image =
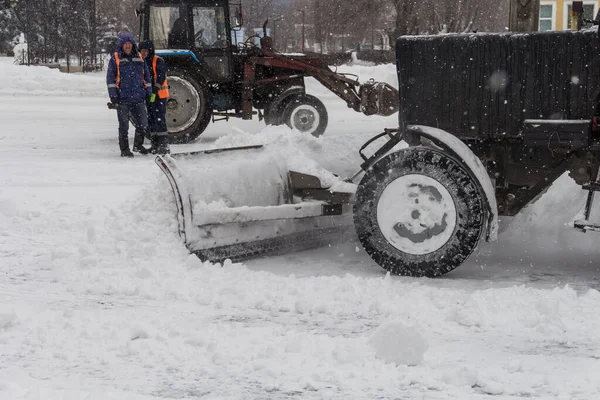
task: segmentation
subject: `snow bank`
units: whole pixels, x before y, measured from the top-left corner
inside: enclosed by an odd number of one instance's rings
[[[498,279],[502,276],[511,276],[516,280],[529,276],[563,276],[563,282],[586,281],[590,284],[597,282],[600,275],[600,254],[598,246],[599,235],[595,232],[584,233],[573,228],[573,221],[582,219],[587,194],[565,173],[539,198],[521,211],[514,217],[500,217],[500,232],[497,243],[492,246],[483,248],[481,253],[474,256],[474,260],[480,259],[481,268]],[[592,210],[591,221],[600,221],[600,202],[596,201]],[[463,272],[457,270],[458,275]]]
[[[349,74],[348,77],[352,79],[356,77],[361,84],[365,83],[372,79],[376,81],[387,83],[398,89],[398,79],[395,64],[368,65],[371,63],[358,60],[350,64],[337,67],[329,67],[335,72],[345,74]],[[317,95],[318,97],[337,98],[337,96],[322,85],[312,78],[307,78],[306,81],[307,92]],[[397,120],[397,114],[393,118]]]
[[[5,95],[61,96],[82,96],[91,97],[107,96],[107,91],[103,73],[83,74],[72,74],[62,73],[57,69],[52,69],[40,66],[29,66],[13,65],[8,58],[4,60],[0,59],[0,76],[7,77],[0,88],[0,94]]]
[[[415,328],[407,326],[399,321],[386,321],[373,332],[372,336],[368,339],[368,343],[375,351],[376,357],[385,361],[399,365],[405,365],[414,366],[422,363],[427,348],[427,344],[424,338]]]
[[[21,399],[26,400],[97,400],[168,400],[173,398],[151,396],[147,395],[138,394],[128,391],[113,390],[97,388],[93,389],[75,389],[71,388],[63,389],[57,389],[45,387],[43,381],[28,376],[21,371],[10,368],[7,372],[15,381],[2,384],[0,382],[0,394],[5,394],[3,398],[13,400]]]
[[[305,133],[290,130],[286,127],[268,127],[257,134],[253,134],[241,131],[218,139],[212,147],[217,149],[238,148],[242,149],[209,154],[203,154],[175,157],[174,160],[182,174],[182,184],[186,185],[192,201],[192,206],[197,220],[205,220],[201,214],[208,214],[207,218],[212,221],[219,212],[227,208],[279,206],[286,203],[289,196],[289,172],[292,171],[311,175],[317,177],[325,188],[338,192],[355,193],[356,185],[347,183],[320,165],[311,154],[315,149],[320,150],[322,140]],[[245,147],[261,145],[261,147],[249,149]]]
[[[280,159],[287,169],[316,176],[320,179],[323,186],[329,188],[333,191],[354,192],[357,186],[345,183],[326,168],[320,165],[319,161],[325,157],[336,157],[330,151],[325,154],[324,147],[325,139],[317,138],[307,133],[289,129],[287,126],[268,126],[257,133],[251,133],[240,130],[232,134],[221,137],[214,143],[214,148],[222,148],[261,145],[265,146],[265,152],[261,155],[257,152],[253,152],[252,159],[257,162],[262,162],[255,157],[260,157],[268,165],[271,159]],[[359,164],[355,164],[357,169]]]
[[[116,393],[114,398],[128,398],[126,392],[148,397],[212,396],[233,398],[287,396],[300,393],[311,398],[394,397],[400,392],[442,392],[450,398],[477,398],[478,394],[524,395],[544,397],[565,393],[593,394],[598,389],[593,366],[600,350],[592,346],[600,328],[600,294],[594,290],[578,293],[569,287],[551,290],[517,287],[483,290],[434,286],[430,281],[394,277],[320,276],[301,278],[250,270],[239,264],[212,265],[188,254],[177,234],[175,207],[168,183],[163,178],[151,184],[126,204],[86,211],[49,203],[39,216],[26,221],[37,209],[26,204],[14,206],[6,222],[13,236],[29,230],[38,232],[37,238],[49,252],[29,259],[25,248],[21,260],[31,260],[25,271],[37,278],[23,281],[16,296],[0,310],[4,328],[0,330],[0,349],[12,370],[0,380],[0,396],[13,399],[28,399],[38,392],[50,398],[75,398],[93,386],[92,398],[99,393]],[[8,265],[4,272],[14,276],[24,267]],[[409,326],[418,326],[421,334]]]
[[[45,67],[13,65],[11,58],[0,59],[0,74],[10,77],[0,89],[0,94],[7,94],[11,95],[24,94],[43,96],[107,96],[105,80],[105,72],[80,74],[70,74],[62,73],[58,70]],[[338,72],[351,74],[360,77],[360,83],[367,82],[370,78],[388,83],[395,87],[398,86],[396,72],[393,64],[375,66],[361,65],[347,65],[333,68]],[[307,91],[320,97],[337,98],[334,94],[312,78],[307,78]]]
[[[399,398],[455,399],[566,398],[596,399],[600,390],[598,379],[600,315],[600,293],[592,288],[599,264],[579,266],[577,260],[558,271],[538,262],[530,268],[518,263],[526,248],[559,257],[562,252],[572,257],[587,239],[597,257],[594,234],[583,238],[562,224],[576,214],[584,195],[569,178],[563,178],[509,227],[495,247],[498,252],[456,269],[465,279],[415,279],[387,276],[353,242],[347,246],[253,261],[253,270],[242,264],[213,265],[188,254],[178,235],[175,206],[169,185],[150,158],[119,159],[114,115],[97,112],[95,100],[59,98],[45,101],[17,94],[13,97],[0,96],[3,108],[8,110],[1,134],[0,219],[0,355],[0,399],[28,399],[279,398]],[[281,128],[257,128],[258,133],[238,132],[210,144],[216,147],[266,141],[285,148],[296,148],[331,171],[356,169],[356,146],[379,120],[346,113],[332,123],[332,130],[318,140]],[[77,109],[50,122],[46,118],[19,120],[32,104],[41,115],[54,115],[64,108]],[[578,289],[563,283],[586,267],[590,270]],[[81,134],[81,125],[100,126],[111,118],[104,129]],[[214,127],[217,138],[233,127]],[[513,278],[522,278],[528,285],[512,285]],[[327,106],[335,107],[339,100],[327,100]],[[504,272],[500,278],[488,271]]]
[[[573,221],[583,218],[584,207],[588,192],[583,190],[565,173],[539,198],[510,220],[508,224],[511,234],[506,240],[513,245],[519,245],[525,238],[533,253],[544,253],[554,248],[571,249],[581,249],[585,251],[592,251],[596,249],[599,237],[594,232],[586,233],[579,232],[573,228]],[[591,217],[592,222],[600,220],[600,201],[595,201]],[[548,229],[549,225],[562,228],[560,229]]]

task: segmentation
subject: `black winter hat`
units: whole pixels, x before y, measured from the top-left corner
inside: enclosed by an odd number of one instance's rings
[[[154,44],[152,40],[146,40],[140,43],[139,50],[145,49],[149,50],[150,53],[154,53],[155,51],[155,49]]]

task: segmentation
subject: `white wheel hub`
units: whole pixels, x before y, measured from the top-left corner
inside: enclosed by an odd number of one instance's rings
[[[166,116],[168,129],[169,133],[178,133],[186,130],[197,120],[202,103],[199,93],[193,85],[188,81],[176,76],[168,77],[169,83],[169,97],[167,104]]]
[[[430,253],[439,249],[447,243],[454,233],[457,217],[456,208],[453,200],[447,189],[435,179],[420,174],[409,174],[400,177],[390,183],[383,191],[377,205],[377,220],[381,231],[386,240],[393,246],[404,253],[416,255],[422,255]]]
[[[291,114],[290,119],[291,124],[292,128],[296,129],[302,132],[306,132],[312,134],[317,130],[320,124],[320,118],[318,110],[314,107],[310,105],[306,104],[302,104],[295,108]]]

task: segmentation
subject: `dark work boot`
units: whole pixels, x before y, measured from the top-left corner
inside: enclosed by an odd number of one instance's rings
[[[152,146],[150,150],[152,154],[157,154],[161,155],[170,154],[168,139],[167,135],[162,136],[154,135],[151,138]]]
[[[129,147],[129,143],[128,139],[123,139],[119,138],[119,145],[121,152],[121,157],[125,157],[132,158],[134,157],[133,153],[130,151]]]
[[[150,138],[151,144],[149,151],[151,154],[157,154],[157,150],[159,146],[159,142],[158,136],[154,135],[153,134]]]
[[[151,151],[150,150],[144,147],[143,144],[144,140],[144,136],[140,133],[136,132],[134,138],[133,148],[133,152],[137,152],[143,155],[147,154]]]
[[[165,136],[158,136],[157,139],[158,144],[157,153],[162,155],[169,154],[170,154],[169,144],[168,142],[168,138],[165,134]]]

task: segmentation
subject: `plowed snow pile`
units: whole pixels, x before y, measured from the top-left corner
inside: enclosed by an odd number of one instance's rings
[[[5,59],[0,64],[1,75],[8,78],[3,81],[0,91],[0,95],[47,96],[76,97],[80,96],[93,97],[106,96],[106,85],[102,75],[97,73],[85,74],[70,74],[62,73],[57,69],[51,69],[46,67],[36,66],[21,66],[8,64]]]

